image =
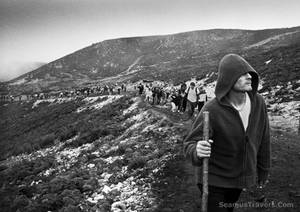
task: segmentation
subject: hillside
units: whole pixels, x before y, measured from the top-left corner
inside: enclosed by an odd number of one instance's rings
[[[299,73],[300,49],[300,27],[262,30],[255,31],[251,30],[218,29],[188,32],[171,35],[140,37],[123,38],[103,41],[92,45],[43,66],[33,71],[8,82],[11,93],[15,94],[19,94],[23,92],[37,92],[68,89],[98,83],[110,83],[118,81],[136,81],[142,79],[166,80],[175,84],[188,79],[192,76],[200,78],[204,77],[207,73],[216,72],[219,60],[227,53],[237,53],[242,55],[251,62],[256,70],[261,73],[265,82],[269,85],[285,84],[288,82],[297,83],[296,88],[299,87],[300,71]],[[216,75],[211,75],[213,80]]]
[[[182,149],[182,141],[191,125],[191,120],[183,121],[184,115],[170,112],[169,104],[162,106],[158,105],[154,106],[144,102],[143,98],[132,93],[128,92],[120,95],[107,95],[84,97],[61,98],[0,104],[0,111],[2,115],[0,122],[0,153],[1,157],[0,170],[0,210],[7,212],[22,211],[27,212],[46,212],[50,211],[67,212],[126,212],[168,212],[172,211],[189,212],[199,211],[199,192],[194,183],[194,171],[189,162],[184,159]],[[272,167],[270,183],[264,191],[252,189],[242,193],[241,201],[260,202],[262,191],[266,196],[265,203],[287,203],[291,207],[279,208],[267,208],[266,211],[288,211],[295,212],[300,210],[298,205],[300,192],[299,169],[299,135],[296,134],[298,124],[291,125],[292,121],[299,116],[295,107],[290,107],[288,102],[272,105],[270,115],[272,131],[271,138],[273,152],[272,157]],[[261,208],[240,208],[237,212],[256,211],[261,211]],[[282,118],[278,120],[273,106],[279,108]]]
[[[109,211],[113,202],[121,202],[129,211],[143,211],[147,208],[155,208],[161,203],[156,197],[156,181],[167,161],[175,155],[179,148],[177,144],[183,137],[178,133],[183,131],[180,126],[173,123],[165,116],[153,110],[142,101],[140,97],[135,97],[131,95],[116,95],[114,96],[106,96],[88,97],[84,99],[67,98],[54,101],[42,101],[4,105],[0,107],[5,116],[1,122],[1,146],[0,183],[0,210],[8,212],[21,210],[30,212],[35,211]],[[173,149],[173,145],[178,147]]]

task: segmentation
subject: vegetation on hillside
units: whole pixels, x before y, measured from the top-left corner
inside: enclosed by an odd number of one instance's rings
[[[140,97],[129,96],[109,96],[78,98],[67,98],[51,102],[45,101],[16,103],[1,106],[1,110],[5,112],[1,124],[6,130],[1,131],[1,142],[2,147],[10,146],[5,150],[1,149],[1,155],[6,155],[0,165],[0,210],[10,212],[22,211],[27,212],[46,212],[50,211],[69,212],[84,211],[88,212],[129,211],[153,211],[157,212],[166,211],[199,211],[200,204],[199,191],[195,185],[193,168],[189,162],[184,159],[182,148],[182,140],[192,122],[182,120],[182,114],[173,113],[167,108],[149,105],[143,102]],[[291,208],[284,208],[284,211],[298,211],[297,204],[300,187],[297,168],[299,164],[297,153],[300,149],[297,136],[284,133],[280,128],[276,128],[272,133],[273,164],[270,183],[264,191],[265,197],[261,197],[261,191],[254,189],[243,192],[240,202],[246,201],[268,203],[276,203],[283,202],[293,204]],[[241,208],[236,211],[255,211],[256,209]],[[282,208],[267,208],[273,211],[280,212]],[[10,140],[4,138],[2,133],[6,133]],[[24,138],[25,143],[19,140],[20,136]],[[19,152],[15,152],[13,148],[17,148]]]
[[[78,113],[77,109],[85,104],[82,98],[71,99],[61,103],[52,102],[52,103],[46,101],[41,103],[35,107],[32,102],[16,102],[2,105],[0,109],[2,114],[0,122],[0,151],[1,159],[5,159],[9,156],[24,153],[29,153],[35,150],[46,147],[58,142],[62,142],[77,135],[79,137],[72,143],[78,145],[91,142],[96,139],[110,134],[117,135],[125,130],[119,126],[114,125],[125,118],[120,115],[122,109],[128,108],[131,102],[126,96],[121,99],[122,104],[113,104],[109,106],[104,106],[104,110],[96,110],[88,109]],[[100,96],[94,103],[100,102],[106,99]]]
[[[12,131],[7,135],[20,146],[20,154],[9,158],[1,163],[0,182],[0,206],[1,210],[9,212],[14,211],[110,211],[113,203],[121,204],[132,211],[145,211],[146,208],[153,209],[159,204],[151,185],[156,183],[155,179],[166,162],[176,154],[179,148],[173,148],[173,145],[177,146],[181,138],[178,134],[181,128],[174,126],[172,122],[151,110],[147,110],[147,106],[139,102],[138,98],[133,98],[125,96],[98,109],[91,109],[91,104],[95,105],[102,102],[83,100],[73,100],[59,104],[42,103],[33,108],[28,105],[12,105],[11,110],[21,110],[22,107],[35,111],[39,116],[32,115],[32,119],[23,119],[22,126],[29,125],[19,131]],[[45,134],[49,133],[47,145],[39,146],[40,150],[31,149],[17,141],[22,131],[22,136],[36,136],[40,133],[40,137],[44,138]],[[52,126],[41,120],[37,117],[46,118],[53,118]],[[9,126],[14,124],[19,127],[17,119],[11,119],[7,117]],[[27,134],[27,128],[32,130],[39,126],[35,134]],[[40,145],[41,139],[35,139],[32,144]],[[8,154],[17,154],[10,150]],[[4,140],[0,143],[5,146],[3,142],[9,142]]]
[[[42,92],[47,90],[68,89],[83,85],[85,83],[100,83],[110,77],[115,77],[114,81],[136,81],[142,79],[173,81],[176,84],[182,81],[186,81],[192,77],[202,77],[213,72],[217,72],[218,63],[223,56],[228,53],[235,53],[243,55],[250,60],[257,70],[262,73],[268,78],[269,83],[276,84],[278,80],[274,76],[287,80],[296,78],[299,79],[298,63],[299,59],[299,51],[300,29],[299,27],[281,29],[259,30],[254,31],[244,30],[219,29],[189,32],[170,35],[115,39],[101,42],[82,49],[48,64],[38,69],[17,78],[11,81],[10,91],[15,94],[26,91],[35,92]],[[265,62],[271,59],[273,59],[269,66],[265,66]],[[26,82],[18,84],[22,79]]]

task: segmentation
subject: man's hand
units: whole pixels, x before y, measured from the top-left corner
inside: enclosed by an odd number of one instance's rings
[[[200,140],[202,141],[198,141],[197,144],[196,148],[197,156],[200,158],[210,157],[211,151],[211,143],[213,143],[213,140],[205,141],[207,140]]]

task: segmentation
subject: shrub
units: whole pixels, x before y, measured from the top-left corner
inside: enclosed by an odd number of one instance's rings
[[[77,139],[70,144],[71,146],[76,147],[80,146],[87,143],[91,143],[92,142],[98,138],[98,136],[96,132],[86,132],[82,134],[81,134],[78,139]]]
[[[129,162],[128,168],[129,170],[136,169],[143,167],[146,163],[147,161],[146,157],[142,156],[140,156],[132,158]]]
[[[58,195],[54,193],[48,193],[50,194],[46,194],[42,196],[41,203],[45,209],[46,208],[48,210],[56,210],[62,207],[63,206],[63,202],[62,199],[60,199]]]
[[[12,151],[11,154],[14,155],[18,155],[24,152],[23,151],[22,145],[15,145],[15,146]]]
[[[21,209],[28,205],[29,201],[27,197],[24,195],[19,195],[18,197],[17,195],[15,199],[14,199],[12,208],[15,210]]]
[[[54,133],[52,133],[41,137],[38,142],[39,143],[41,148],[48,146],[49,146],[54,143],[54,141],[56,137]]]
[[[28,153],[32,152],[32,148],[33,149],[31,144],[29,143],[24,143],[22,146],[21,153]]]
[[[125,154],[127,147],[127,145],[123,144],[119,144],[117,149],[116,152],[117,155],[121,155]]]
[[[74,126],[70,126],[68,127],[63,127],[60,129],[59,129],[58,133],[58,137],[60,141],[64,141],[69,139],[73,137],[77,134],[77,132]]]

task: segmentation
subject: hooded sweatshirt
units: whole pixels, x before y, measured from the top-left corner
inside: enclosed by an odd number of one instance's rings
[[[191,160],[196,169],[197,182],[202,184],[202,159],[197,156],[196,149],[197,141],[203,140],[203,111],[209,111],[209,137],[214,141],[211,145],[211,154],[209,160],[209,172],[208,181],[209,185],[227,188],[243,188],[250,187],[256,183],[257,179],[262,181],[266,180],[270,167],[270,147],[269,124],[266,106],[262,97],[257,93],[259,78],[255,70],[250,66],[248,62],[241,57],[235,54],[228,54],[220,62],[218,70],[218,77],[215,92],[216,97],[210,101],[204,106],[193,124],[192,128],[184,141],[184,151],[187,158]],[[252,91],[248,92],[251,102],[251,108],[247,130],[245,129],[238,111],[229,103],[227,95],[241,75],[248,73],[252,76]]]

